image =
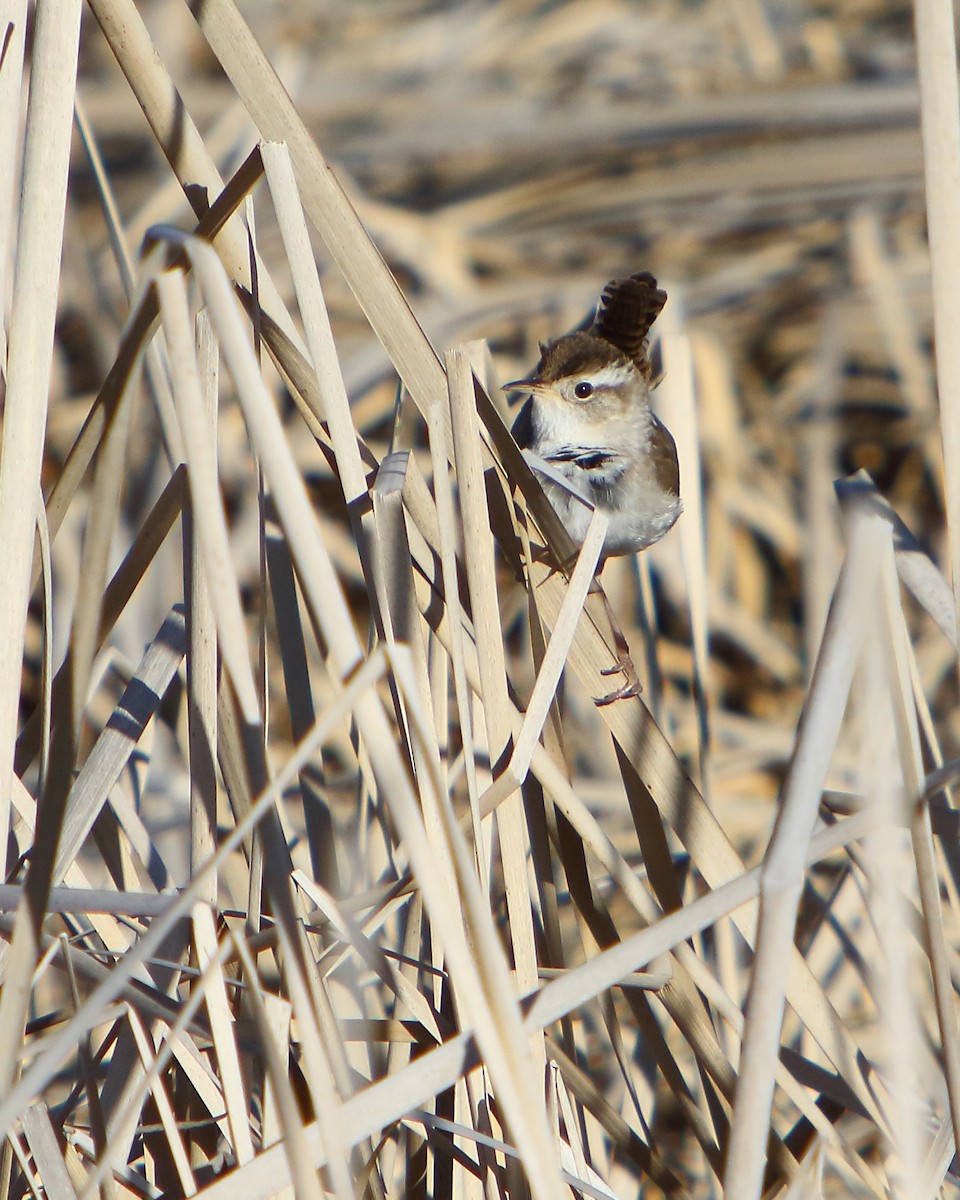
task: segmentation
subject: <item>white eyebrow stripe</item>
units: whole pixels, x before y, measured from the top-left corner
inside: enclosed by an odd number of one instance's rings
[[[595,387],[600,388],[620,385],[629,379],[633,369],[629,364],[608,364],[598,370],[580,373],[576,380],[592,383]]]

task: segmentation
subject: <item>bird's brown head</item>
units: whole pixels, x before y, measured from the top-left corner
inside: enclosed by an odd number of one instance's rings
[[[627,415],[648,400],[653,371],[648,352],[648,333],[667,298],[651,274],[645,272],[611,282],[604,290],[591,328],[570,333],[543,347],[540,362],[530,378],[505,385],[504,391],[527,391],[537,399],[551,403],[573,406],[583,421],[603,421]]]
[[[588,332],[579,331],[564,336],[542,348],[542,356],[531,377],[505,385],[504,390],[528,391],[539,400],[575,407],[584,419],[599,421],[626,414],[634,406],[648,398],[648,387],[645,379],[634,363],[612,344]]]

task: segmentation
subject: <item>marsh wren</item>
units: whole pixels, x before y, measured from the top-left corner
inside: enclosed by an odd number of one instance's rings
[[[650,408],[650,391],[656,383],[648,345],[649,330],[668,298],[651,274],[643,272],[607,284],[589,329],[573,331],[544,346],[537,367],[529,378],[506,384],[503,390],[530,393],[512,428],[517,445],[532,452],[546,466],[534,462],[546,495],[575,543],[582,544],[592,513],[579,497],[602,511],[609,521],[597,575],[608,557],[631,554],[649,547],[665,535],[681,514],[678,459],[674,439]],[[603,702],[639,691],[626,642],[607,606],[627,684]]]

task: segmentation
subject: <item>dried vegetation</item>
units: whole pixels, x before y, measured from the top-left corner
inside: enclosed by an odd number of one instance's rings
[[[813,5],[797,0],[418,2],[414,0],[88,0],[0,2],[0,348],[5,394],[0,490],[4,583],[0,604],[0,837],[9,850],[0,899],[0,1194],[14,1198],[512,1196],[933,1196],[957,1191],[951,1166],[960,1101],[957,816],[950,792],[959,740],[956,610],[947,561],[960,543],[956,208],[956,84],[946,0],[918,0],[928,180],[925,190],[912,10],[874,0]],[[642,698],[595,708],[613,643],[590,581],[603,530],[595,523],[576,563],[516,446],[498,384],[530,367],[539,342],[577,324],[610,277],[652,269],[672,297],[659,325],[665,376],[655,402],[679,441],[686,515],[662,544],[602,575],[646,686]]]

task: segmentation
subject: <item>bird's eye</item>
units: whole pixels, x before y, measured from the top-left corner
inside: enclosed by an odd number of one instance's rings
[[[594,388],[592,384],[586,381],[582,381],[577,383],[574,389],[575,396],[580,399],[585,399],[591,396],[594,392]]]

